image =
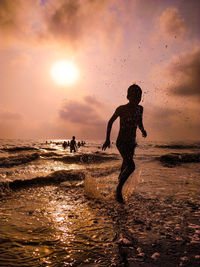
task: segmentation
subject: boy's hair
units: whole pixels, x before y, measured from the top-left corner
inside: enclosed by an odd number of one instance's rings
[[[142,89],[136,84],[132,84],[134,85],[129,86],[127,93],[127,99],[130,99],[130,97],[134,97],[134,99],[137,100],[135,101],[139,103],[141,99],[142,93]]]

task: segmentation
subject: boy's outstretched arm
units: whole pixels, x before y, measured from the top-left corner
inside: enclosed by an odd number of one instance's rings
[[[107,147],[110,147],[110,135],[113,123],[117,118],[119,115],[118,109],[116,109],[115,113],[114,113],[108,122],[107,129],[106,140],[103,145],[102,148],[102,150],[106,150]]]
[[[147,137],[147,133],[145,129],[144,130],[143,121],[143,108],[142,106],[140,117],[139,116],[138,126],[141,132],[142,132],[142,136],[145,137]]]

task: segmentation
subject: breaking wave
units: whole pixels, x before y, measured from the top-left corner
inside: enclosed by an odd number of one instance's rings
[[[156,148],[172,149],[198,149],[200,148],[200,144],[187,144],[189,145],[185,144],[172,144],[168,145],[155,145]]]
[[[52,158],[58,160],[59,160],[65,163],[98,163],[103,162],[109,160],[116,160],[118,159],[116,155],[110,155],[102,153],[96,153],[92,154],[76,154],[71,156],[69,155],[65,156],[61,158],[60,157],[56,158]]]
[[[16,180],[8,182],[1,182],[0,185],[0,197],[4,196],[13,190],[18,190],[24,188],[36,186],[42,186],[60,184],[64,182],[69,182],[71,183],[66,185],[74,186],[73,182],[82,181],[83,181],[85,177],[85,173],[84,172],[76,171],[62,170],[60,171],[56,171],[46,176],[43,176],[30,179],[26,180]]]
[[[200,162],[200,153],[172,153],[164,155],[163,155],[157,158],[157,159],[165,165],[168,166],[173,166],[178,165],[182,163],[196,163]]]
[[[25,164],[40,158],[45,160],[48,159],[48,160],[61,161],[64,163],[70,164],[74,163],[78,164],[87,163],[85,164],[100,163],[109,160],[114,160],[118,159],[116,155],[110,155],[102,153],[96,153],[90,154],[92,153],[84,154],[65,155],[54,152],[37,152],[30,154],[30,153],[14,155],[15,156],[1,157],[0,158],[0,168],[8,168]]]
[[[22,154],[17,156],[1,157],[0,158],[0,168],[7,168],[20,165],[27,163],[28,163],[39,158],[39,154],[38,153],[34,153],[32,154],[25,154],[27,155]]]
[[[37,151],[40,149],[33,147],[21,146],[23,147],[9,147],[1,148],[1,150],[8,152],[15,152],[30,151]]]

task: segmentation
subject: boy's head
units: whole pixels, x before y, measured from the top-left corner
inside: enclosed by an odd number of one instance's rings
[[[136,84],[131,85],[128,89],[127,94],[127,99],[131,102],[135,102],[133,103],[139,104],[140,100],[141,102],[142,91],[140,87]]]

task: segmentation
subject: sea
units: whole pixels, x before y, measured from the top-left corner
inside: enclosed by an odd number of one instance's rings
[[[200,142],[160,142],[138,141],[134,158],[136,169],[124,185],[123,190],[124,204],[118,203],[115,199],[115,193],[122,160],[113,141],[110,148],[105,151],[101,149],[103,141],[86,141],[85,145],[78,148],[76,153],[70,153],[69,148],[64,149],[62,145],[64,140],[42,140],[0,139],[0,266],[92,266],[96,267],[101,266],[200,266]]]

